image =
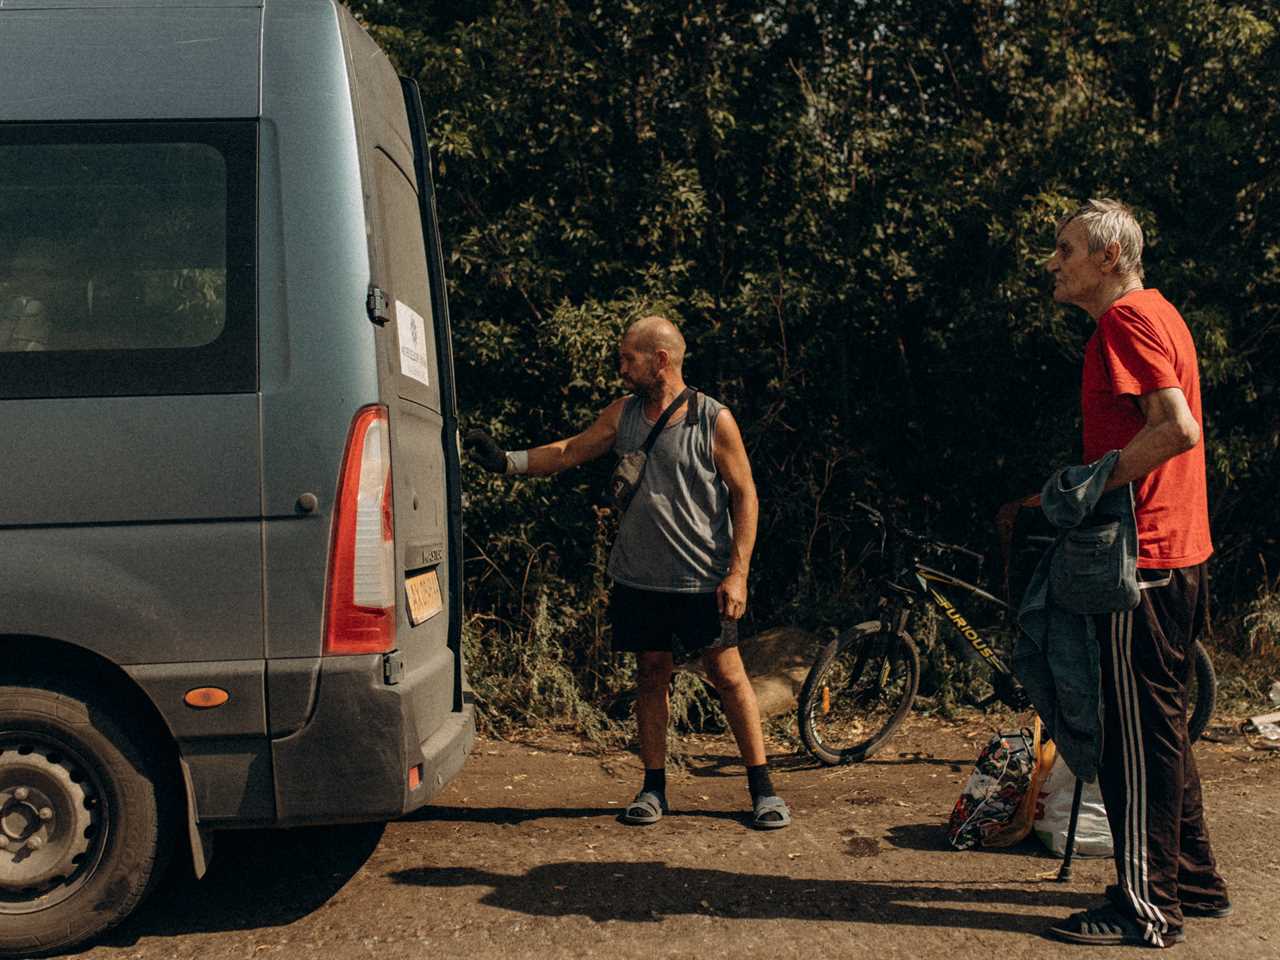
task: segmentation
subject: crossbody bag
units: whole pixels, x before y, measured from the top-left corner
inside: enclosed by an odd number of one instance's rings
[[[607,502],[624,514],[641,483],[650,453],[658,437],[677,408],[694,394],[694,390],[687,386],[668,406],[655,423],[641,447],[621,455],[610,477],[606,494]]]

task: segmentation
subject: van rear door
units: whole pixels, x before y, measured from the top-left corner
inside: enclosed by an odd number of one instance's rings
[[[442,278],[436,261],[429,270],[428,235],[434,243],[434,228],[422,216],[431,204],[420,194],[419,171],[426,171],[424,147],[412,131],[401,81],[370,39],[355,23],[344,18],[344,32],[352,64],[353,89],[370,235],[371,285],[368,313],[377,327],[380,399],[389,410],[394,492],[394,524],[400,584],[397,637],[406,683],[411,685],[420,744],[461,706],[462,677],[455,541],[461,535],[451,360]]]

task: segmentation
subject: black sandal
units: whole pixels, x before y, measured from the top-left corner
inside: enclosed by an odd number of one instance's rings
[[[1141,946],[1163,948],[1185,940],[1185,935],[1181,929],[1160,932],[1152,922],[1143,922],[1122,913],[1109,902],[1101,906],[1074,914],[1049,928],[1047,932],[1050,937],[1067,942],[1102,946],[1113,945]]]

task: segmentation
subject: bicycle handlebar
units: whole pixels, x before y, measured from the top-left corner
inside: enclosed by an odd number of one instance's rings
[[[891,531],[902,538],[918,544],[928,549],[964,555],[981,564],[986,560],[981,553],[959,545],[947,543],[928,536],[916,533],[894,518],[886,518],[881,511],[862,501],[854,501],[854,505],[861,509],[875,525]]]
[[[934,542],[933,545],[949,552],[953,552],[965,555],[978,562],[985,562],[984,554],[959,545],[938,542]]]

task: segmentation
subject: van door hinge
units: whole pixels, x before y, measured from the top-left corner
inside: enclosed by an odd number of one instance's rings
[[[394,650],[383,656],[383,664],[384,684],[389,685],[395,685],[399,683],[404,669],[402,656],[400,650]]]
[[[367,310],[370,321],[382,326],[391,319],[390,305],[387,293],[377,286],[370,286],[366,303]]]

